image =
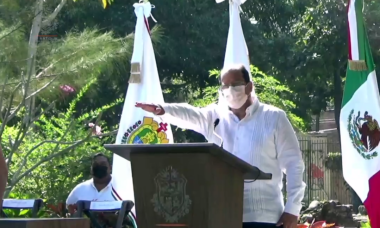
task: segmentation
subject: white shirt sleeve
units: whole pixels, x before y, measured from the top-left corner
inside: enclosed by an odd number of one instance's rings
[[[70,193],[66,201],[66,206],[71,205],[72,205],[76,204],[79,199],[78,198],[77,194],[76,194],[78,186],[76,186]]]
[[[303,198],[306,185],[303,181],[303,173],[305,169],[301,151],[299,145],[298,141],[293,128],[291,124],[286,116],[285,112],[281,111],[278,120],[275,138],[276,149],[278,157],[279,164],[281,169],[287,176],[287,190],[287,201],[285,207],[285,212],[298,216],[302,207],[301,202]]]
[[[160,105],[164,109],[165,113],[162,117],[166,121],[171,124],[175,125],[180,128],[193,130],[203,135],[208,138],[209,134],[212,129],[213,123],[213,113],[215,109],[215,105],[212,105],[202,108],[195,107],[185,103],[174,103],[170,104],[166,103]]]

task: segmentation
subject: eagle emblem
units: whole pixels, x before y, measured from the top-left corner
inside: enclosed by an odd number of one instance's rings
[[[348,132],[354,147],[361,156],[366,159],[372,159],[378,156],[378,154],[375,150],[378,146],[380,142],[380,128],[378,123],[376,119],[371,116],[368,111],[363,112],[365,113],[361,117],[361,113],[359,110],[356,116],[352,109],[348,118]]]

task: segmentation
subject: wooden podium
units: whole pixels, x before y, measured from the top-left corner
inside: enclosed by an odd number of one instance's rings
[[[216,228],[224,227],[229,228],[242,228],[243,206],[244,179],[258,180],[271,179],[273,175],[264,173],[216,145],[209,143],[192,143],[190,144],[159,144],[151,145],[143,144],[105,145],[105,148],[126,159],[131,161],[136,210],[138,227],[147,228],[163,227]]]

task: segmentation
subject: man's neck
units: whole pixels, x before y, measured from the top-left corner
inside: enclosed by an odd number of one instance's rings
[[[101,190],[109,184],[111,180],[112,179],[110,175],[104,178],[100,179],[94,177],[93,180],[95,186],[99,191]]]
[[[236,115],[239,119],[240,120],[241,120],[246,116],[246,112],[247,108],[251,106],[253,103],[253,98],[250,96],[242,107],[238,109],[231,109],[231,110],[235,116]]]

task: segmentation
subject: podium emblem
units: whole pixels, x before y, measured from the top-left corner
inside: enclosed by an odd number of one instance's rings
[[[176,223],[181,218],[189,213],[191,202],[190,197],[186,193],[186,187],[187,181],[185,177],[170,166],[164,170],[159,173],[154,179],[156,186],[156,192],[153,197],[152,202],[154,207],[154,211],[165,219],[167,223]]]
[[[123,144],[127,143],[128,144],[163,144],[170,143],[166,133],[168,125],[167,123],[159,123],[151,117],[144,117],[142,121],[140,120],[136,122],[133,126],[129,127],[123,136],[121,143]]]

